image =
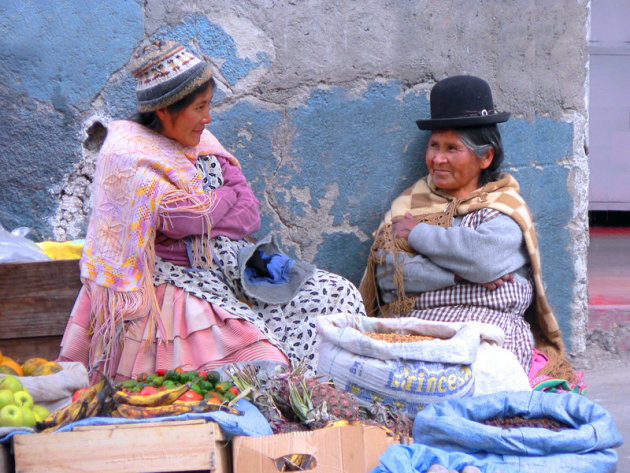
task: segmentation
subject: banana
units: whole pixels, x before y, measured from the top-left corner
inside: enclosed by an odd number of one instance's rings
[[[83,404],[76,401],[62,409],[59,409],[51,413],[44,419],[38,424],[41,429],[47,429],[65,423],[69,419],[74,418],[79,410]]]
[[[119,404],[116,411],[120,417],[135,419],[141,419],[166,416],[173,416],[192,412],[194,408],[192,406],[181,404],[172,404],[157,406],[148,406],[144,407],[127,404]]]
[[[122,391],[116,391],[113,396],[115,401],[116,401],[120,404],[142,407],[155,407],[159,406],[170,405],[189,389],[188,385],[184,384],[170,389],[166,389],[157,393],[145,396],[127,393]]]
[[[114,388],[109,380],[103,380],[99,389],[95,396],[87,402],[86,411],[83,417],[92,417],[97,416],[103,413],[111,402],[111,396],[114,391]]]
[[[50,415],[39,424],[39,427],[43,429],[42,432],[51,432],[82,418],[85,417],[85,413],[87,409],[88,401],[84,400],[83,401],[77,400],[65,408],[56,411]]]
[[[44,432],[51,432],[71,423],[91,415],[96,415],[98,406],[102,399],[104,400],[108,394],[104,389],[106,385],[106,379],[92,386],[87,390],[83,392],[79,398],[66,407],[53,412],[37,425]]]
[[[174,403],[176,405],[186,405],[192,407],[193,411],[197,413],[206,412],[214,412],[219,411],[224,412],[235,415],[243,415],[243,412],[236,409],[226,404],[219,404],[212,402],[208,402],[208,400],[192,401],[179,401],[179,400]]]
[[[244,413],[233,407],[229,406],[225,404],[219,404],[209,403],[205,401],[200,401],[200,405],[195,412],[210,412],[219,411],[224,412],[235,415],[244,415]]]

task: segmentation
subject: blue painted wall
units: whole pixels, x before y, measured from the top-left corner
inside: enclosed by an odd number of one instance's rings
[[[295,106],[261,104],[248,98],[227,102],[227,92],[216,93],[215,102],[221,111],[215,113],[210,128],[228,149],[236,154],[257,194],[273,193],[289,218],[281,222],[277,215],[265,213],[260,235],[291,225],[291,221],[317,212],[327,191],[336,190],[340,193],[328,213],[333,222],[318,229],[325,237],[317,247],[312,260],[316,265],[344,275],[358,284],[362,274],[371,240],[370,236],[394,197],[425,173],[424,150],[429,135],[417,129],[414,120],[430,115],[427,95],[395,79],[371,81],[360,89],[312,87],[306,100]],[[0,139],[0,224],[9,229],[19,226],[32,227],[35,240],[51,239],[50,217],[56,213],[58,202],[51,190],[60,184],[82,158],[85,124],[93,114],[105,119],[129,116],[134,110],[134,84],[124,69],[132,50],[144,39],[142,1],[112,0],[101,2],[65,1],[51,12],[46,1],[0,2]],[[543,270],[551,301],[570,345],[572,288],[575,281],[567,227],[574,203],[567,187],[570,168],[560,163],[573,153],[573,125],[538,116],[533,122],[514,118],[502,126],[507,153],[505,164],[521,183],[522,193],[530,204],[536,220],[542,253]],[[219,25],[202,16],[188,16],[176,24],[159,29],[153,37],[179,40],[214,58],[228,86],[246,78],[255,68],[270,68],[270,57],[261,51],[252,57],[240,58],[235,40]],[[279,157],[273,144],[280,129],[292,129],[288,156]],[[308,190],[311,199],[307,203],[289,196],[291,188]]]

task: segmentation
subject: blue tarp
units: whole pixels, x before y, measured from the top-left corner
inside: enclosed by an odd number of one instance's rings
[[[256,436],[271,435],[272,431],[267,421],[257,408],[247,400],[243,399],[233,406],[244,414],[242,416],[231,414],[225,412],[191,413],[176,416],[162,417],[146,419],[128,419],[116,417],[94,417],[83,419],[58,429],[57,432],[71,431],[73,427],[81,425],[103,425],[179,420],[184,420],[204,418],[215,422],[220,425],[226,438],[234,436]],[[34,433],[33,429],[22,429],[18,428],[6,434],[0,439],[0,443],[7,443],[14,434]]]
[[[423,472],[435,462],[459,471],[466,465],[476,465],[484,473],[490,473],[499,470],[510,472],[535,473],[547,471],[579,473],[603,473],[616,471],[617,455],[613,449],[624,443],[610,414],[602,407],[583,396],[572,393],[550,393],[534,391],[530,392],[504,392],[483,396],[450,400],[428,406],[416,416],[413,430],[414,444],[405,446],[399,445],[390,447],[381,458],[382,465],[374,469],[372,473],[391,473]],[[557,431],[541,428],[526,427],[507,429],[482,423],[482,421],[499,417],[516,417],[532,418],[551,418],[566,424],[573,428]]]

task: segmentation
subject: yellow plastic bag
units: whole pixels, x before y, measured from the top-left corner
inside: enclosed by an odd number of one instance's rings
[[[59,242],[51,241],[47,241],[36,243],[52,260],[58,260],[79,259],[82,254],[84,240],[74,240],[72,241]]]

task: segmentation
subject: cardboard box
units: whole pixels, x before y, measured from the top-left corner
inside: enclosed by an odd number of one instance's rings
[[[388,436],[385,430],[377,426],[356,424],[309,431],[258,437],[234,437],[233,442],[233,473],[276,473],[282,470],[276,464],[281,457],[297,454],[308,454],[314,457],[316,465],[312,468],[302,470],[314,473],[342,472],[347,473],[366,473],[380,464],[378,458],[388,447],[397,442],[395,438]]]
[[[217,424],[200,419],[184,421],[171,421],[95,426],[78,426],[70,432],[27,434],[18,434],[13,437],[15,471],[22,473],[65,473],[72,471],[129,473],[158,472],[209,471],[213,473],[231,473],[231,458],[230,445],[226,442]]]

